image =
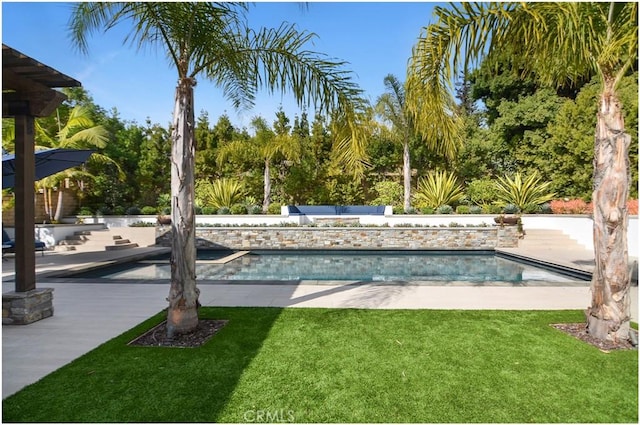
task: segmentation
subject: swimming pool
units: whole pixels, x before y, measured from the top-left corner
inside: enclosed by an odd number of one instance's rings
[[[499,256],[491,251],[288,251],[273,250],[269,251],[251,251],[227,262],[225,258],[230,252],[199,252],[199,258],[196,264],[197,281],[314,281],[318,282],[335,281],[380,282],[431,282],[438,285],[456,282],[478,283],[499,282],[510,284],[522,284],[534,282],[555,283],[577,282],[582,279]],[[77,274],[72,277],[126,280],[169,280],[171,272],[168,255]]]

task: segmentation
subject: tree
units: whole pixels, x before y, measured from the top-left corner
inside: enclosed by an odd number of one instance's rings
[[[452,4],[450,9],[435,7],[438,22],[428,26],[417,40],[409,65],[408,84],[414,94],[408,101],[414,115],[426,108],[440,130],[456,138],[459,133],[450,92],[452,75],[480,58],[499,50],[512,49],[514,55],[522,58],[523,71],[535,75],[542,85],[559,85],[582,80],[596,73],[601,77],[594,147],[594,176],[593,203],[595,269],[591,285],[592,298],[590,307],[586,310],[588,332],[598,339],[614,341],[629,338],[630,274],[628,268],[626,203],[629,191],[629,147],[631,138],[626,132],[618,90],[620,81],[636,65],[638,46],[638,3],[552,3],[528,3]]]
[[[203,77],[221,88],[235,108],[252,106],[258,89],[263,88],[270,92],[291,92],[299,104],[315,107],[320,110],[342,114],[349,129],[348,136],[338,147],[344,152],[343,160],[356,169],[364,151],[364,141],[359,135],[358,114],[363,103],[361,91],[352,81],[349,72],[342,69],[344,62],[332,60],[305,48],[315,35],[297,30],[294,25],[282,24],[279,28],[255,30],[249,28],[246,15],[249,5],[242,3],[174,2],[169,3],[133,2],[121,3],[74,3],[70,24],[71,38],[83,53],[88,51],[88,35],[102,29],[109,30],[121,22],[132,27],[126,39],[136,43],[139,49],[151,45],[164,51],[178,75],[173,115],[171,169],[172,223],[171,283],[167,321],[168,337],[194,330],[198,323],[198,290],[195,279],[194,156],[195,147],[194,134],[195,123],[193,106],[196,77]]]
[[[263,213],[267,214],[271,200],[271,167],[274,157],[278,154],[282,154],[286,158],[292,160],[296,160],[300,157],[299,145],[292,142],[296,141],[288,134],[288,129],[276,126],[279,130],[280,135],[270,128],[264,118],[260,117],[254,117],[251,122],[251,126],[255,132],[255,136],[248,140],[236,140],[222,146],[218,149],[217,158],[219,164],[226,162],[229,157],[238,157],[246,155],[262,159],[264,168],[263,179]],[[276,125],[280,121],[276,121]]]
[[[404,86],[400,82],[394,75],[389,74],[384,79],[385,87],[387,91],[378,98],[376,104],[376,113],[392,125],[389,134],[391,140],[399,142],[403,148],[403,171],[404,193],[403,203],[404,211],[407,212],[411,209],[411,162],[410,143],[411,139],[415,137],[415,128],[413,124],[413,118],[406,107]]]
[[[36,148],[92,149],[105,147],[108,140],[108,133],[102,125],[95,126],[88,109],[83,106],[75,106],[70,112],[67,121],[63,127],[61,122],[55,135],[51,135],[36,123]],[[39,183],[44,190],[45,196],[45,208],[48,212],[51,219],[59,221],[62,215],[63,193],[61,185],[66,179],[83,180],[81,179],[93,176],[85,170],[79,170],[75,167],[45,178]],[[90,160],[104,164],[109,163],[115,164],[118,169],[117,164],[107,156],[95,152],[91,155]],[[57,206],[54,214],[49,198],[51,189],[59,187]]]

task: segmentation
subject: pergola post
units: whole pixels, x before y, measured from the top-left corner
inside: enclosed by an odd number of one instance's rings
[[[26,114],[15,115],[15,149],[16,163],[22,165],[16,168],[14,193],[16,198],[15,209],[16,218],[15,223],[15,292],[27,292],[36,288],[35,275],[35,210],[34,201],[35,161],[34,148],[35,144],[34,135],[34,117]]]
[[[57,87],[80,87],[79,82],[3,44],[2,49],[2,80],[3,86],[2,103],[3,117],[12,117],[15,121],[15,161],[16,165],[14,193],[16,198],[15,215],[15,291],[2,294],[3,324],[27,324],[53,315],[53,288],[36,288],[35,263],[35,152],[34,118],[49,116],[67,97],[52,88]]]

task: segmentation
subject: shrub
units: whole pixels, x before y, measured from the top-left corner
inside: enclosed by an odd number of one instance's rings
[[[202,207],[201,207],[197,205],[194,208],[194,212],[197,216],[198,215],[202,214]]]
[[[241,204],[233,204],[230,208],[231,215],[232,214],[238,215],[245,214],[246,214],[247,211],[245,206]]]
[[[445,205],[442,205],[436,209],[436,213],[439,214],[452,214],[454,210],[453,209],[450,205]]]
[[[112,212],[110,208],[106,206],[101,206],[96,210],[96,214],[101,216],[110,215],[112,214]]]
[[[540,206],[540,213],[543,214],[552,214],[552,210],[550,205],[549,203],[545,203]]]
[[[231,206],[242,201],[245,194],[243,186],[240,182],[232,179],[222,178],[212,182],[204,180],[198,181],[195,188],[196,201],[201,205],[213,207],[219,209],[223,207],[231,208]]]
[[[267,213],[269,214],[276,215],[280,215],[281,213],[281,206],[283,206],[279,203],[271,203],[268,208]]]
[[[490,204],[497,199],[497,194],[495,184],[493,181],[486,179],[475,180],[468,184],[466,191],[466,196],[471,203],[478,205]]]
[[[512,204],[507,204],[502,208],[502,212],[506,214],[517,214],[520,212],[520,208],[516,205]]]
[[[550,182],[541,182],[541,179],[535,170],[530,176],[523,178],[520,172],[516,173],[513,179],[507,176],[503,178],[499,178],[495,184],[498,200],[508,204],[514,204],[521,210],[528,204],[533,204],[538,205],[550,201],[556,194],[549,192]]]
[[[140,215],[141,213],[141,209],[135,206],[132,206],[127,209],[125,213],[127,215]]]
[[[433,214],[435,213],[435,209],[430,207],[424,207],[420,209],[420,211],[421,213],[427,215]]]
[[[411,207],[404,212],[406,214],[417,214],[418,211],[413,207]]]
[[[503,212],[503,208],[499,205],[493,204],[487,204],[489,205],[484,205],[482,208],[483,213],[488,214],[500,214]]]
[[[86,207],[81,207],[77,215],[93,215],[93,211],[90,208]]]
[[[255,205],[250,205],[246,207],[247,211],[248,214],[253,215],[257,215],[262,213],[262,208],[258,205],[253,204]]]
[[[525,205],[522,211],[525,214],[536,214],[541,212],[542,208],[542,206],[534,204],[528,204],[526,205]]]
[[[637,199],[635,200],[631,200],[627,201],[627,206],[628,214],[633,215],[638,215],[638,201]]]
[[[158,207],[169,207],[170,209],[171,201],[171,194],[169,193],[158,195],[157,202]]]
[[[369,204],[374,205],[399,205],[403,204],[403,199],[404,191],[403,187],[400,183],[391,181],[380,181],[374,185],[374,190],[378,196]]]
[[[155,215],[157,212],[157,208],[155,207],[149,206],[145,206],[141,209],[141,213],[144,215]]]
[[[466,205],[459,205],[455,210],[457,214],[469,214],[470,212],[470,207]]]
[[[222,207],[218,209],[217,212],[218,215],[226,215],[230,214],[230,208],[226,207]]]
[[[169,207],[163,207],[161,211],[162,214],[165,215],[170,215],[171,213],[171,208]]]
[[[139,221],[129,225],[129,227],[155,227],[155,224],[141,221]]]
[[[393,206],[393,214],[396,215],[400,215],[404,214],[404,208],[401,206]]]
[[[417,189],[413,197],[416,205],[419,207],[428,207],[437,208],[444,205],[455,204],[464,197],[462,186],[459,185],[454,175],[444,171],[440,172],[432,172],[427,177],[419,179]]]
[[[125,208],[122,206],[117,206],[115,207],[114,207],[112,212],[114,216],[115,215],[124,215],[125,213]]]
[[[213,215],[217,213],[217,211],[215,208],[211,207],[203,207],[202,210],[202,214],[207,215]]]
[[[566,199],[564,200],[554,200],[550,202],[550,207],[553,214],[584,214],[588,213],[590,209],[588,205],[584,200],[580,199],[576,199],[570,200]]]
[[[472,205],[471,207],[470,205],[469,212],[471,214],[480,214],[482,213],[482,209],[480,206],[476,205]]]

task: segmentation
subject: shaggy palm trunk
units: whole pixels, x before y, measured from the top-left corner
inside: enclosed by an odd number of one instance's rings
[[[614,91],[612,83],[608,83],[601,97],[598,114],[595,138],[593,212],[595,267],[591,284],[592,300],[591,305],[586,311],[588,332],[598,339],[615,341],[627,339],[629,335],[630,305],[629,289],[630,277],[628,265],[627,238],[627,225],[628,219],[626,205],[629,184],[628,155],[630,136],[624,132],[624,121],[619,100]]]
[[[173,123],[171,167],[171,211],[172,217],[171,285],[168,299],[167,336],[171,339],[175,334],[186,333],[195,329],[198,324],[199,291],[196,285],[195,265],[196,259],[194,201],[194,156],[195,152],[193,96],[193,87],[195,83],[194,79],[184,78],[179,81],[176,92]]]
[[[271,182],[270,177],[270,167],[269,160],[265,160],[264,179],[264,190],[263,213],[267,215],[270,203]]]
[[[404,195],[404,211],[408,212],[410,208],[411,188],[411,174],[410,157],[409,144],[406,138],[403,147],[403,161]]]

